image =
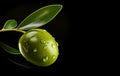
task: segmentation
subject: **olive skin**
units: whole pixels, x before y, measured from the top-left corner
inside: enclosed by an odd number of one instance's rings
[[[43,29],[32,29],[30,30],[29,30],[20,37],[18,45],[19,45],[19,48],[20,52],[25,59],[29,62],[38,66],[45,67],[43,66],[48,66],[54,63],[57,59],[59,54],[58,45],[58,44],[55,39],[50,33]]]

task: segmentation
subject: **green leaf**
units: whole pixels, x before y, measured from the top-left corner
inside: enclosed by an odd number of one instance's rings
[[[16,27],[17,25],[17,21],[13,19],[9,20],[7,20],[4,25],[2,29],[11,29]]]
[[[44,25],[51,21],[61,10],[62,9],[62,5],[58,4],[51,4],[53,5],[48,5],[41,8],[32,13],[28,16],[21,22],[17,28],[23,30],[27,30],[39,27]]]
[[[12,59],[14,58],[8,58],[8,60],[17,65],[25,68],[30,68],[28,69],[32,68],[35,68],[36,66],[28,62],[24,59],[23,60],[22,55],[20,59],[19,57]],[[17,56],[19,56],[18,54]]]
[[[7,52],[11,54],[12,54],[16,55],[21,54],[20,51],[4,43],[0,41],[0,47],[2,48]]]

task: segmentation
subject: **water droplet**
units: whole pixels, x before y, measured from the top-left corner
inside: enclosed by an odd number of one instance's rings
[[[55,48],[55,45],[53,44],[52,43],[52,47]]]
[[[44,40],[39,41],[43,44],[46,43]]]
[[[56,45],[59,46],[58,42],[56,42]]]
[[[51,58],[55,59],[56,58],[55,55]]]
[[[37,52],[37,49],[34,49],[33,52]]]
[[[47,56],[43,58],[43,62],[46,62],[48,60],[48,56]]]

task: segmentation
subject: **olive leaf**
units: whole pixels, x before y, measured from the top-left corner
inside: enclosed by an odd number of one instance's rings
[[[7,52],[11,54],[16,54],[14,55],[22,54],[19,52],[20,51],[16,49],[0,41],[0,47],[2,48]]]
[[[37,10],[29,15],[19,24],[17,28],[23,30],[27,30],[39,27],[44,25],[51,21],[61,10],[62,9],[62,5],[58,4],[51,4],[53,5],[48,5],[41,8]]]
[[[11,29],[16,27],[17,25],[17,21],[13,19],[9,19],[11,20],[7,20],[4,25],[2,29]]]
[[[8,58],[8,60],[15,64],[25,68],[35,68],[36,66],[28,62],[26,62],[26,60],[21,57],[16,57],[18,58]],[[18,54],[17,56],[19,56]]]

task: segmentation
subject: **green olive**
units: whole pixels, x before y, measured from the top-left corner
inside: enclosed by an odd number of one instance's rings
[[[55,40],[55,39],[50,33],[43,29],[32,29],[30,30],[29,30],[20,37],[19,42],[19,48],[20,52],[25,59],[33,64],[40,66],[48,66],[54,63],[57,59],[59,54],[58,45],[58,44]]]

